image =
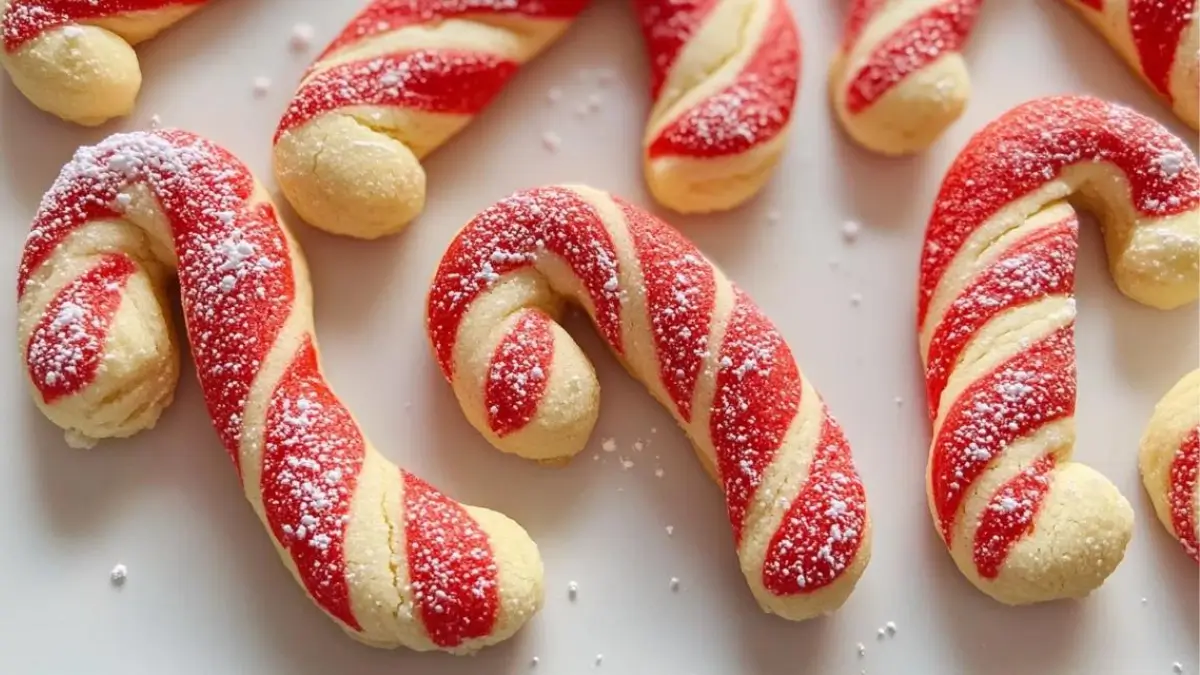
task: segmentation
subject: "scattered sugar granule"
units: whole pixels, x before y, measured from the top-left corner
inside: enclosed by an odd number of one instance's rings
[[[124,585],[128,575],[127,567],[123,564],[117,564],[112,569],[110,573],[110,581],[115,586],[120,586]]]
[[[655,469],[654,474],[657,478],[663,478],[665,474],[665,472],[661,467]]]
[[[268,92],[272,84],[272,82],[270,78],[263,76],[259,76],[254,79],[253,84],[253,90],[256,96],[263,96]]]
[[[602,442],[602,447],[603,451],[609,453],[614,452],[617,448],[615,439],[611,438],[605,438]]]
[[[602,653],[598,653],[595,658],[595,666],[598,666],[597,667],[601,665],[603,660],[603,655]]]
[[[563,96],[563,90],[559,87],[552,87],[547,91],[546,98],[548,103],[552,105],[560,101]]]
[[[310,48],[313,42],[315,35],[315,30],[312,25],[305,23],[298,23],[293,26],[290,42],[291,48],[296,51],[304,51]]]
[[[597,93],[593,93],[588,96],[587,103],[587,112],[595,112],[599,110],[601,106],[602,100],[601,96]]]
[[[894,621],[890,621],[885,624],[885,628],[888,635],[892,636],[896,635],[897,627]]]
[[[623,493],[624,492],[624,488],[623,487],[619,487],[615,490],[619,493]]]
[[[877,631],[877,639],[881,640],[885,638],[886,636],[886,632],[885,628],[880,627]]]
[[[857,221],[849,220],[844,222],[842,228],[842,235],[845,241],[849,243],[852,243],[857,240],[861,232],[861,226]]]
[[[665,530],[668,535],[668,536],[672,536],[674,528],[673,525],[666,525]]]
[[[773,224],[779,222],[781,218],[781,213],[777,210],[772,209],[766,215],[767,221]]]
[[[861,305],[863,298],[862,293],[853,293],[850,297],[850,304],[856,307]]]
[[[644,449],[645,445],[644,441],[638,440],[633,443],[632,447],[635,452],[640,452]]]
[[[615,81],[616,75],[615,71],[609,68],[603,68],[596,71],[596,75],[597,83],[602,87],[607,87]]]
[[[835,258],[831,258],[828,263],[831,270],[835,270],[839,269],[840,265],[840,261]]]
[[[896,406],[902,406],[904,402],[903,398],[899,396],[895,396],[893,400]]]
[[[594,454],[592,458],[593,460],[594,461],[598,461],[600,458],[599,454]]]
[[[162,120],[159,114],[154,114],[150,118],[149,123],[150,129],[156,129],[162,127]]]
[[[670,580],[670,589],[674,592],[678,592],[680,585],[680,581],[678,577],[672,577]]]
[[[623,469],[628,470],[634,467],[634,462],[626,458],[622,457],[620,460]]]
[[[865,656],[866,651],[866,647],[864,643],[860,642],[856,644],[857,648],[857,653],[860,658]]]
[[[552,131],[547,131],[542,134],[542,144],[545,149],[555,154],[560,149],[562,141],[561,137],[556,133]]]
[[[540,660],[538,656],[533,656],[531,660],[530,665],[531,667],[535,668],[539,665]]]
[[[1141,600],[1141,604],[1143,605],[1147,605],[1148,603],[1148,598],[1144,597],[1142,597]]]
[[[581,118],[586,117],[589,111],[587,104],[579,104],[576,108],[574,113],[577,118]]]
[[[575,581],[570,581],[568,584],[568,595],[571,600],[576,600],[578,593],[578,583]]]
[[[656,434],[657,432],[657,427],[651,427],[650,429],[650,433],[652,434]]]
[[[1182,674],[1184,669],[1182,664],[1179,662],[1174,662],[1172,666],[1173,672],[1177,675]]]

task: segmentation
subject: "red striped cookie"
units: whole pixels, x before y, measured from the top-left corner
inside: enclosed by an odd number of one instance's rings
[[[1112,276],[1128,297],[1154,307],[1173,308],[1196,300],[1200,246],[1200,170],[1190,149],[1155,122],[1124,107],[1085,97],[1054,97],[1022,104],[976,134],[954,163],[944,181],[927,232],[921,267],[918,315],[933,440],[928,470],[928,498],[934,521],[960,570],[980,589],[1002,602],[1017,604],[1084,595],[1099,586],[1120,563],[1131,534],[1132,509],[1113,484],[1094,470],[1072,461],[1076,392],[1074,272],[1077,232],[1075,213],[1063,200],[1071,196],[1090,207],[1103,221]]]
[[[452,241],[435,274],[427,304],[427,326],[436,357],[468,420],[498,449],[540,461],[573,457],[587,443],[599,410],[599,387],[590,362],[557,321],[566,301],[582,306],[622,364],[665,406],[689,436],[701,461],[723,488],[742,570],[762,609],[796,621],[832,611],[844,603],[869,560],[870,528],[864,492],[843,433],[812,386],[801,375],[788,345],[760,309],[678,232],[651,215],[615,197],[587,187],[550,187],[517,193],[477,215]]]
[[[1200,128],[1200,7],[1195,0],[1063,0],[1075,9],[1112,44],[1130,66],[1173,110],[1180,118],[1194,128]]]
[[[971,33],[984,0],[853,0],[840,47],[829,74],[830,96],[839,119],[848,133],[865,148],[895,156],[921,151],[930,145],[961,115],[970,94],[970,81],[965,62],[960,53]]]
[[[0,0],[0,30],[4,40],[0,63],[9,73],[15,85],[34,105],[65,120],[88,126],[96,125],[131,112],[141,85],[141,73],[137,57],[132,46],[151,38],[201,7],[209,0]]]
[[[1191,558],[1200,563],[1200,500],[1198,494],[1197,469],[1200,462],[1200,369],[1183,377],[1158,403],[1141,441],[1139,456],[1139,468],[1145,488],[1163,525],[1181,544]]]
[[[77,445],[134,434],[153,425],[174,394],[179,358],[165,294],[169,275],[177,270],[191,349],[211,419],[239,474],[247,499],[264,524],[281,559],[316,605],[354,638],[375,646],[469,652],[508,638],[539,609],[542,598],[542,567],[536,546],[519,526],[501,514],[454,502],[376,452],[321,372],[312,319],[312,296],[305,259],[261,185],[237,159],[211,142],[180,130],[117,135],[78,152],[44,198],[25,247],[18,278],[18,335],[35,403]]]
[[[455,135],[497,96],[518,69],[562,34],[588,2],[584,0],[375,0],[338,36],[307,73],[278,128],[274,148],[276,174],[287,198],[306,220],[330,232],[370,238],[397,232],[424,208],[426,178],[420,160]],[[755,194],[768,178],[786,143],[799,76],[799,41],[794,20],[784,0],[638,0],[635,4],[648,47],[654,103],[643,143],[647,182],[658,200],[677,211],[694,212],[732,208]]]

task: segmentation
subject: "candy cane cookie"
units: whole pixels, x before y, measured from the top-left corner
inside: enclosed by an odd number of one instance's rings
[[[1200,498],[1197,493],[1197,468],[1200,463],[1200,369],[1183,377],[1158,403],[1141,440],[1139,456],[1139,468],[1145,488],[1163,525],[1181,544],[1191,558],[1200,564]]]
[[[591,363],[557,321],[567,300],[582,306],[619,360],[669,410],[688,435],[702,463],[723,488],[742,570],[762,609],[796,621],[835,610],[844,603],[867,564],[870,551],[870,528],[864,491],[841,430],[810,383],[802,377],[787,344],[757,306],[679,233],[653,216],[617,198],[583,186],[541,188],[511,195],[474,218],[453,240],[435,273],[427,304],[427,327],[435,355],[468,420],[499,450],[535,460],[565,460],[584,448],[597,417],[600,391]]]
[[[0,0],[0,29],[4,42],[0,62],[10,75],[15,86],[36,106],[67,121],[92,127],[132,112],[141,84],[141,71],[133,46],[152,37],[196,11],[210,0]]]
[[[1132,531],[1132,508],[1111,482],[1094,470],[1072,460],[1076,392],[1074,272],[1078,232],[1074,210],[1063,200],[1071,196],[1098,216],[1103,226],[1111,273],[1119,289],[1133,300],[1162,309],[1195,301],[1198,289],[1197,257],[1200,252],[1200,170],[1190,149],[1156,122],[1129,109],[1089,97],[1051,97],[1020,105],[976,134],[955,161],[943,183],[926,234],[919,282],[919,333],[933,434],[927,477],[928,497],[933,519],[956,564],[973,584],[1001,602],[1015,604],[1082,596],[1099,587],[1120,562]]]
[[[1178,117],[1194,128],[1200,128],[1200,10],[1195,0],[1063,0],[1076,9],[1120,54],[1134,71],[1169,105]]]
[[[285,195],[305,221],[330,232],[368,238],[396,233],[423,210],[427,179],[420,160],[453,137],[497,96],[519,68],[561,35],[587,4],[587,0],[374,0],[345,28],[308,71],[279,125],[274,142],[275,172]],[[700,212],[732,208],[749,198],[764,185],[786,144],[799,76],[799,41],[793,17],[784,0],[636,0],[635,5],[648,46],[654,102],[643,143],[645,171],[649,188],[661,203],[680,212]]]
[[[189,339],[210,417],[239,474],[247,498],[264,525],[283,562],[315,604],[355,639],[374,646],[469,652],[511,637],[539,608],[542,597],[542,567],[537,548],[522,528],[501,514],[452,501],[415,476],[395,466],[375,450],[321,373],[312,317],[312,293],[304,257],[261,185],[237,159],[211,142],[180,130],[116,135],[77,152],[43,200],[26,243],[18,275],[18,338],[35,403],[53,422],[80,439],[128,436],[152,426],[171,398],[178,372],[178,354],[164,299],[167,275],[177,269]]]
[[[830,100],[843,127],[856,142],[871,150],[889,155],[901,155],[918,152],[929,146],[961,115],[970,94],[970,78],[960,52],[971,33],[984,0],[853,0],[840,47],[829,70]]]

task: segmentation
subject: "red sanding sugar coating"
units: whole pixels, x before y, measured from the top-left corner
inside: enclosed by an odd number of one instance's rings
[[[1170,471],[1168,499],[1173,527],[1189,556],[1200,563],[1200,545],[1197,540],[1195,507],[1198,467],[1200,460],[1200,426],[1193,429],[1185,438],[1173,459]]]
[[[266,204],[246,207],[255,183],[246,168],[224,150],[187,132],[165,130],[113,135],[96,146],[80,148],[43,199],[24,249],[18,280],[18,292],[23,295],[32,276],[66,237],[92,219],[118,218],[130,199],[119,191],[134,183],[144,184],[155,197],[170,226],[177,255],[183,303],[193,353],[209,413],[225,448],[237,465],[242,428],[242,414],[251,384],[295,301],[290,253],[273,208]]]
[[[962,356],[962,351],[982,327],[1002,313],[1052,295],[1068,295],[1073,293],[1078,231],[1078,221],[1072,213],[1062,221],[1035,231],[1014,244],[977,276],[950,305],[930,341],[926,369],[927,399],[930,420],[935,420],[946,382]]]
[[[554,354],[554,337],[551,329],[552,319],[539,309],[526,309],[521,312],[492,355],[484,388],[484,404],[488,414],[489,427],[499,436],[504,436],[522,428],[534,417],[546,389]]]
[[[850,83],[846,95],[846,107],[850,113],[858,113],[866,109],[906,78],[947,55],[960,51],[971,32],[983,0],[949,0],[935,5],[890,33],[889,37],[874,48],[869,57]]]
[[[454,375],[454,349],[459,326],[471,303],[508,273],[534,265],[542,255],[554,255],[563,260],[580,281],[591,302],[592,317],[602,335],[618,355],[624,353],[621,331],[621,301],[618,260],[612,239],[594,208],[571,191],[559,188],[540,188],[515,194],[491,206],[467,224],[450,245],[435,274],[428,300],[427,313],[428,331],[444,375],[449,381]]]
[[[762,583],[767,590],[777,595],[791,595],[813,592],[835,581],[858,554],[866,526],[866,497],[864,488],[851,462],[850,450],[840,427],[825,411],[808,479],[788,508],[768,547],[763,568]]]
[[[352,630],[361,630],[351,608],[345,558],[345,532],[366,444],[352,417],[329,388],[319,370],[317,353],[308,335],[275,388],[266,413],[260,485],[266,520],[276,540],[290,554],[304,587],[318,605]]]
[[[1003,484],[992,497],[980,517],[974,540],[973,555],[977,571],[981,577],[989,579],[996,578],[1012,547],[1019,541],[1033,531],[1037,514],[1051,484],[1050,474],[1057,462],[1052,454],[1037,459],[1034,463]]]
[[[588,4],[588,0],[377,0],[369,5],[347,25],[343,31],[326,49],[319,59],[343,47],[368,37],[417,24],[435,24],[447,19],[471,17],[479,17],[485,21],[500,18],[506,20],[521,19],[548,19],[569,20],[579,14]]]
[[[26,353],[26,364],[32,380],[46,404],[53,404],[58,399],[78,393],[94,380],[102,361],[102,355],[110,326],[121,303],[122,293],[128,280],[137,270],[134,261],[122,254],[107,254],[99,262],[63,287],[45,308],[41,319],[31,335]]]
[[[683,47],[699,29],[719,0],[635,0],[635,10],[638,15],[650,62],[652,96],[657,99],[668,76]]]
[[[738,289],[735,303],[721,347],[710,419],[710,431],[726,499],[728,513],[736,541],[740,544],[747,511],[799,408],[802,386],[799,372],[789,348],[771,323],[745,294]]]
[[[959,396],[948,411],[933,446],[929,483],[940,530],[946,545],[951,546],[953,531],[963,501],[991,464],[1015,442],[1029,436],[1047,424],[1074,415],[1076,382],[1073,326],[1066,326],[1034,343],[970,384]],[[1017,538],[1025,531],[1018,528],[1007,528],[1002,531]],[[1008,545],[997,542],[991,545],[1007,549]],[[1038,504],[1032,503],[1028,508],[1036,510]]]
[[[790,123],[799,78],[800,44],[794,21],[783,0],[776,0],[754,54],[730,84],[717,93],[708,96],[667,125],[648,147],[649,158],[671,155],[701,158],[711,158],[741,153],[776,137]]]
[[[442,50],[421,50],[344,63],[318,73],[304,83],[291,102],[280,123],[274,139],[324,113],[354,106],[384,106],[408,108],[430,113],[476,114],[486,107],[517,71],[519,64],[487,53],[446,49]]]
[[[1050,97],[1020,105],[980,131],[957,158],[943,182],[926,234],[919,286],[919,323],[923,325],[931,298],[946,269],[967,239],[1001,208],[1058,177],[1065,168],[1082,163],[1110,162],[1129,180],[1133,208],[1143,215],[1159,217],[1184,213],[1200,205],[1200,170],[1190,149],[1158,123],[1127,108],[1089,97]]]
[[[1190,24],[1196,7],[1196,0],[1130,0],[1129,11],[1130,28],[1141,66],[1146,78],[1152,86],[1170,102],[1174,100],[1170,87],[1171,74],[1184,32]]]
[[[660,381],[672,400],[680,417],[685,421],[691,421],[692,401],[703,362],[709,351],[708,338],[715,301],[716,285],[712,266],[693,245],[675,230],[643,211],[621,200],[615,199],[622,209],[642,271],[646,302],[660,369]]]
[[[134,12],[152,11],[161,8],[203,4],[209,0],[10,0],[0,30],[3,34],[6,52],[14,52],[27,42],[52,29],[66,25],[111,17]]]
[[[409,578],[413,595],[426,631],[436,646],[453,649],[469,639],[486,637],[491,634],[500,610],[497,569],[488,537],[463,506],[447,498],[413,474],[402,472],[404,487],[403,509],[405,516],[404,529]]]

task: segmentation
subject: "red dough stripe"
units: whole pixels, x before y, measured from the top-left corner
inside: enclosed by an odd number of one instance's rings
[[[1042,457],[1008,481],[993,495],[980,518],[974,541],[974,558],[979,575],[987,579],[995,579],[1013,546],[1033,531],[1040,507],[1050,488],[1051,480],[1050,474],[1057,464],[1053,455]]]
[[[12,53],[49,30],[70,24],[92,21],[137,12],[146,12],[168,7],[205,4],[209,0],[105,0],[101,1],[71,0],[11,0],[5,13],[1,27],[6,51]]]
[[[840,428],[826,411],[808,480],[788,508],[768,548],[763,570],[762,583],[770,591],[778,595],[793,595],[812,592],[837,580],[859,551],[865,535],[867,523],[865,490],[852,465],[849,446]]]
[[[272,395],[266,416],[260,490],[267,521],[277,541],[290,555],[304,587],[317,605],[353,630],[362,630],[351,609],[346,573],[345,534],[352,501],[365,451],[365,442],[352,417],[324,382],[311,338],[306,338]]]
[[[1177,535],[1189,556],[1200,563],[1200,542],[1197,541],[1195,504],[1198,469],[1200,462],[1200,427],[1194,429],[1186,436],[1172,462],[1170,470],[1168,500],[1170,507],[1172,524]]]
[[[1031,435],[1046,424],[1074,415],[1076,396],[1075,357],[1073,326],[1067,326],[1032,344],[972,383],[961,393],[947,413],[933,446],[930,470],[930,489],[941,534],[947,545],[951,545],[953,532],[962,503],[975,484],[996,458],[1015,442]],[[1000,528],[993,534],[1019,538],[1025,531],[1018,528]],[[1004,562],[990,557],[982,561],[985,566]],[[1007,551],[1010,546],[994,543],[995,548]]]
[[[788,125],[794,105],[799,77],[800,45],[795,23],[783,0],[776,0],[772,13],[753,57],[737,75],[734,83],[707,97],[666,126],[649,146],[648,155],[651,159],[671,155],[706,158],[739,154],[778,136]]]
[[[408,108],[428,112],[470,115],[480,112],[501,91],[520,65],[486,53],[448,50],[420,50],[340,64],[317,74],[304,84],[293,99],[279,125],[275,139],[325,113],[360,105]]]
[[[1170,87],[1171,73],[1180,47],[1183,34],[1192,21],[1196,6],[1196,0],[1130,0],[1129,11],[1129,24],[1143,73],[1152,87],[1170,103],[1174,104],[1174,96]]]
[[[851,113],[861,113],[909,76],[932,64],[944,56],[961,50],[972,30],[984,0],[950,0],[935,5],[896,29],[873,50],[865,63],[849,83],[845,105]],[[851,14],[851,22],[847,30],[856,37],[869,20],[870,15],[882,8],[882,3],[872,3],[868,0]],[[855,40],[847,36],[847,44],[851,49]]]
[[[26,365],[34,384],[46,405],[79,392],[94,380],[101,363],[109,327],[120,305],[123,291],[128,280],[136,271],[136,264],[124,254],[107,254],[99,262],[63,287],[45,309],[42,318],[32,334],[26,352]]]
[[[487,380],[484,386],[484,403],[487,410],[489,426],[501,437],[522,428],[533,418],[547,386],[552,367],[554,338],[551,328],[552,319],[539,309],[523,310],[509,332],[504,336],[492,355]]]
[[[927,402],[931,421],[936,418],[943,389],[962,355],[962,351],[981,328],[994,318],[1007,311],[1052,295],[1069,295],[1073,293],[1078,231],[1078,222],[1073,213],[1069,217],[1051,226],[1041,228],[1015,243],[964,289],[946,311],[929,344],[926,370]]]
[[[415,475],[403,471],[406,552],[411,586],[421,619],[433,643],[441,648],[455,648],[468,639],[485,637],[492,632],[500,610],[497,569],[488,537],[464,507],[447,498]]]
[[[695,247],[674,229],[664,228],[648,214],[621,200],[615,200],[621,206],[641,267],[646,293],[646,300],[659,361],[660,381],[670,396],[681,418],[690,422],[695,388],[708,348],[708,337],[715,301],[716,284],[711,265],[696,252]]]
[[[698,31],[720,0],[635,0],[635,8],[639,18],[642,32],[651,61],[651,94],[657,99],[681,51]]]
[[[955,161],[944,180],[928,229],[920,276],[918,319],[923,326],[931,299],[945,271],[968,238],[1003,207],[1046,184],[1071,166],[1092,162],[1110,162],[1129,179],[1133,206],[1141,214],[1158,217],[1183,213],[1200,206],[1200,169],[1187,146],[1157,123],[1122,106],[1087,97],[1054,97],[1041,99],[1017,107],[980,131]]]

